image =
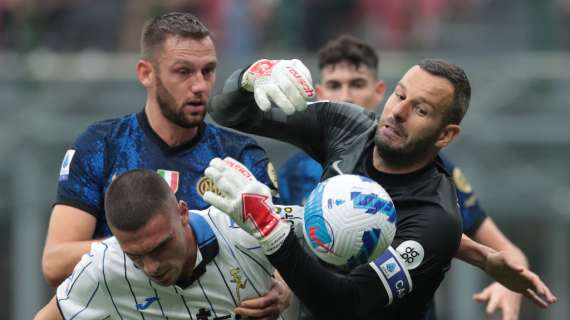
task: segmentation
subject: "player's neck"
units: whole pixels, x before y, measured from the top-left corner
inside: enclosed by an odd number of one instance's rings
[[[387,161],[380,156],[377,150],[376,145],[373,149],[372,154],[373,167],[377,170],[384,173],[393,174],[406,174],[414,172],[419,170],[425,167],[429,164],[435,159],[435,155],[432,157],[425,157],[424,159],[407,164],[401,165],[403,164],[393,163]]]
[[[173,123],[162,114],[158,106],[151,106],[147,103],[145,107],[145,111],[149,124],[152,129],[165,143],[171,147],[182,145],[193,139],[198,133],[199,127],[189,128],[183,128]]]
[[[185,233],[186,241],[189,244],[187,254],[187,258],[182,270],[180,277],[180,280],[186,280],[192,277],[193,272],[196,265],[197,255],[199,249],[198,248],[196,240],[193,232],[190,227]]]

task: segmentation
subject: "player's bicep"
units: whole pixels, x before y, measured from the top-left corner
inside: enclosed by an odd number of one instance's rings
[[[76,266],[72,274],[57,288],[56,295],[57,304],[62,315],[65,319],[87,319],[104,318],[111,315],[105,310],[111,310],[107,307],[111,302],[105,292],[104,283],[100,282],[98,275],[100,271],[97,261],[93,253],[88,253],[83,256],[81,260]]]
[[[82,210],[66,205],[55,205],[50,218],[46,243],[46,247],[50,245],[63,242],[89,240],[91,239],[96,225],[96,218],[92,215]]]

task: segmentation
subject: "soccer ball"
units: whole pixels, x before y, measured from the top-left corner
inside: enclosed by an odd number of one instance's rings
[[[321,182],[310,194],[305,204],[304,215],[304,237],[309,247],[321,260],[334,265],[352,268],[358,265],[374,260],[392,243],[396,228],[396,213],[392,200],[385,190],[376,182],[366,177],[355,175],[339,175]]]

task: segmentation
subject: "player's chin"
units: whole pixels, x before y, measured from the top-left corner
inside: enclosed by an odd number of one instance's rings
[[[170,269],[163,274],[155,277],[151,277],[152,281],[160,285],[164,286],[168,286],[173,285],[176,281],[176,271],[175,273],[173,269]]]
[[[203,122],[206,115],[206,109],[204,108],[205,109],[196,110],[192,110],[185,112],[182,116],[187,127],[194,127],[198,126]]]

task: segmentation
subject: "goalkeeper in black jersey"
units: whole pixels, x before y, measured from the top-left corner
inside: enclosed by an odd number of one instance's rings
[[[246,132],[267,136],[295,144],[321,163],[324,169],[323,179],[341,173],[350,173],[368,176],[380,183],[393,199],[398,215],[397,230],[392,246],[379,258],[344,275],[330,271],[304,252],[292,235],[287,236],[285,228],[270,228],[258,237],[269,249],[269,258],[295,293],[318,318],[341,319],[422,319],[429,302],[450,266],[451,259],[455,256],[480,267],[511,289],[524,293],[540,305],[552,303],[555,299],[536,275],[505,260],[501,255],[474,243],[462,235],[455,188],[436,154],[459,134],[459,124],[468,108],[470,93],[469,81],[461,67],[439,60],[425,60],[413,67],[405,74],[388,100],[379,119],[375,115],[360,108],[342,103],[322,101],[305,106],[305,100],[314,96],[309,73],[299,61],[260,60],[244,72],[235,73],[226,83],[223,94],[214,97],[209,107],[210,114],[221,124]],[[240,223],[235,211],[227,210]],[[232,195],[247,191],[242,188]],[[271,109],[272,103],[280,108]]]

